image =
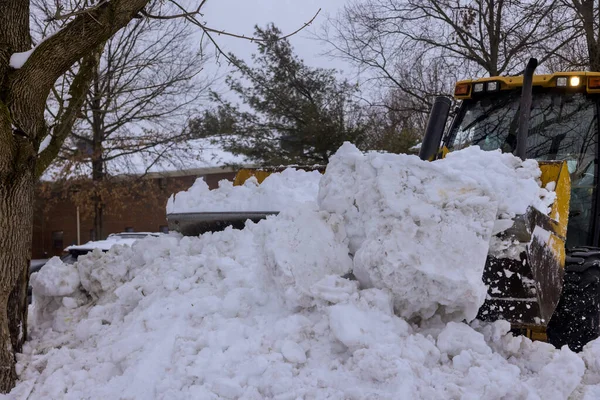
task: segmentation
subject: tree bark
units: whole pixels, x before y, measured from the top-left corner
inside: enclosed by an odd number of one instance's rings
[[[28,295],[29,276],[30,252],[24,268],[20,270],[17,280],[9,297],[7,307],[9,330],[14,353],[21,353],[24,342],[27,340]]]
[[[96,240],[104,240],[103,223],[103,211],[104,205],[101,192],[104,178],[104,174],[103,143],[105,139],[103,124],[103,113],[101,107],[101,101],[102,97],[99,85],[99,72],[97,67],[95,71],[92,90],[94,95],[91,101],[93,141],[92,170],[92,178],[94,186],[94,227]]]
[[[13,143],[13,153],[17,158],[14,165],[0,162],[0,277],[0,352],[0,391],[6,393],[13,387],[16,377],[14,352],[20,351],[26,338],[27,304],[27,285],[32,239],[33,213],[33,197],[35,157],[31,147],[24,138],[17,138]],[[12,130],[5,106],[0,102],[0,137],[7,137],[7,130]]]

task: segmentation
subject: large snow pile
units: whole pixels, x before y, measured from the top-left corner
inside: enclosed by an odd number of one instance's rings
[[[407,281],[407,285],[430,284],[438,278],[437,264],[424,268],[406,262],[401,250],[384,237],[389,235],[419,249],[403,249],[413,255],[413,264],[431,262],[423,259],[426,243],[418,240],[439,240],[445,228],[428,222],[429,218],[454,218],[455,223],[468,224],[479,234],[463,237],[469,247],[491,234],[498,216],[505,217],[539,198],[536,165],[476,150],[462,151],[434,168],[407,156],[362,155],[348,145],[339,152],[321,182],[320,208],[314,200],[299,204],[256,224],[249,221],[243,230],[229,229],[196,237],[165,236],[142,239],[130,247],[116,246],[106,253],[97,252],[81,257],[76,265],[64,265],[56,258],[33,277],[34,303],[31,313],[31,338],[18,358],[19,383],[8,399],[267,399],[597,399],[600,395],[600,341],[591,342],[580,355],[509,334],[507,321],[461,323],[459,314],[468,314],[466,308],[452,314],[456,321],[446,322],[438,312],[429,318],[429,303],[417,312],[422,318],[410,321],[398,315],[399,307],[415,308],[413,304],[398,301],[396,287],[359,288],[359,282],[342,278],[358,265],[378,267],[378,274],[365,273],[374,285],[392,263],[421,277]],[[489,170],[482,179],[475,172],[457,177],[446,191],[422,189],[418,181],[440,186],[437,178],[458,170],[462,160],[474,170],[478,164],[499,172],[496,178]],[[499,176],[507,183],[521,184],[530,200],[510,199],[510,193],[492,194],[503,185]],[[395,194],[407,199],[412,191],[414,200],[405,200],[405,209],[388,204]],[[475,273],[469,265],[453,265],[454,270],[466,268]],[[471,277],[446,277],[469,283]],[[333,178],[339,173],[355,184]],[[388,183],[392,176],[405,183]],[[349,256],[351,240],[356,257]],[[427,297],[410,288],[413,296]],[[405,237],[397,232],[406,226]],[[440,251],[430,246],[430,254]]]
[[[417,156],[372,153],[364,154],[347,142],[338,152],[328,166],[320,188],[319,199],[321,209],[343,216],[349,239],[350,250],[354,255],[354,273],[364,287],[374,287],[390,289],[394,296],[395,310],[403,317],[421,316],[427,319],[434,314],[455,314],[454,318],[472,320],[485,299],[487,290],[481,278],[492,235],[509,228],[515,215],[525,213],[529,205],[544,209],[552,199],[537,181],[541,174],[538,164],[533,160],[522,161],[516,157],[498,152],[485,153],[476,147],[471,147],[435,162],[423,162]]]
[[[202,178],[197,179],[193,186],[186,191],[180,192],[169,198],[167,205],[167,213],[234,211],[251,211],[255,212],[266,211],[277,211],[309,201],[316,201],[321,175],[318,171],[311,171],[297,170],[293,168],[287,168],[283,172],[271,174],[259,185],[255,177],[250,178],[242,185],[234,187],[231,181],[223,180],[219,182],[219,188],[211,190]]]

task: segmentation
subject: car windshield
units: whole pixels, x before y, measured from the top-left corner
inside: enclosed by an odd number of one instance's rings
[[[592,211],[595,186],[595,163],[597,144],[597,111],[595,98],[582,93],[549,92],[538,90],[533,91],[532,105],[527,142],[527,157],[539,160],[566,160],[571,177],[572,189],[568,231],[567,246],[592,244]],[[516,146],[518,123],[518,112],[520,101],[520,90],[501,92],[494,96],[466,101],[461,112],[462,117],[450,133],[448,144],[452,151],[476,144],[486,151],[500,149],[504,152],[513,152]]]

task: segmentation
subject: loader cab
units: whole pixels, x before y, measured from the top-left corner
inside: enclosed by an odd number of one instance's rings
[[[599,235],[597,190],[598,172],[598,113],[600,97],[600,73],[576,72],[533,76],[532,102],[526,146],[526,157],[541,161],[566,160],[572,183],[571,201],[567,234],[567,248],[584,245],[599,245]],[[495,77],[478,80],[457,82],[454,98],[462,100],[460,107],[442,143],[451,151],[475,144],[485,150],[500,150],[507,153],[513,153],[516,146],[522,77]]]

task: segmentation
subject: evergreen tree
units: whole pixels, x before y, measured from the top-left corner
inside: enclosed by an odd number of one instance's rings
[[[252,66],[230,54],[232,63],[237,67],[237,72],[228,76],[226,81],[229,87],[242,101],[243,109],[213,92],[218,108],[206,112],[190,123],[190,130],[200,137],[212,137],[228,151],[244,155],[251,161],[269,165],[292,164],[310,165],[327,163],[330,155],[338,149],[344,141],[350,141],[359,146],[363,143],[365,134],[362,111],[353,98],[358,88],[343,80],[338,80],[335,70],[309,67],[294,54],[292,46],[287,39],[280,39],[281,33],[273,24],[264,29],[256,28],[258,53],[252,56]]]

